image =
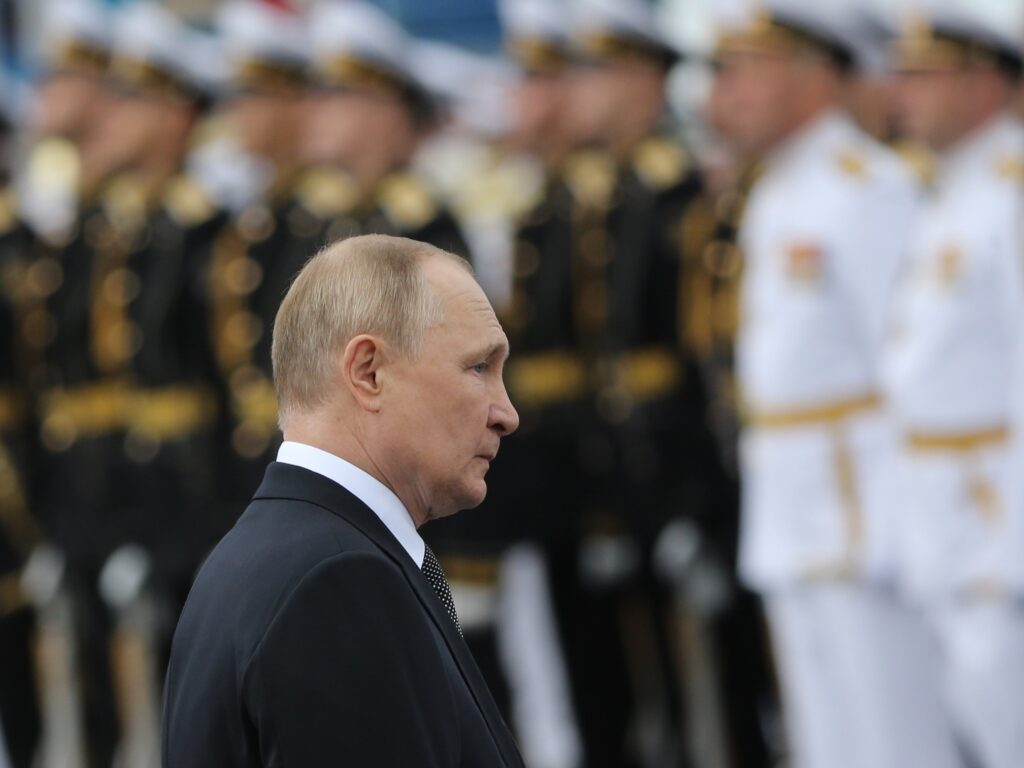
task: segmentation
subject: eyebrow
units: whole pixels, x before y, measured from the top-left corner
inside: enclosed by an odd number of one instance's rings
[[[500,353],[503,358],[507,358],[509,353],[509,343],[505,340],[492,343],[475,357],[480,358],[489,359]]]

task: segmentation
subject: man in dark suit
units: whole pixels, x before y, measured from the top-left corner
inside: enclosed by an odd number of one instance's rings
[[[385,236],[364,236],[336,243],[311,260],[292,285],[277,316],[273,342],[274,378],[285,442],[246,512],[210,556],[197,577],[174,638],[166,688],[163,757],[166,768],[201,766],[395,766],[522,766],[522,760],[465,645],[443,573],[416,530],[422,523],[480,504],[486,493],[485,475],[503,437],[519,425],[501,379],[508,343],[491,307],[463,261],[424,243]]]

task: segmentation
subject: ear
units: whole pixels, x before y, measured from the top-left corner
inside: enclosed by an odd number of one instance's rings
[[[359,406],[368,411],[378,412],[381,406],[382,382],[380,370],[387,358],[386,351],[378,338],[364,334],[355,337],[347,344],[340,362],[340,371],[341,379]]]

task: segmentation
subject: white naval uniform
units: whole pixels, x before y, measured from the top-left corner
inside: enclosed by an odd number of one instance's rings
[[[901,430],[902,525],[900,540],[901,580],[909,594],[925,606],[935,623],[946,659],[946,682],[961,734],[985,768],[1010,768],[1024,765],[1024,562],[1024,454],[1021,450],[1020,396],[1024,385],[1021,349],[1024,338],[1024,127],[1007,115],[989,121],[943,156],[936,184],[914,234],[906,278],[900,290],[886,355],[885,376],[887,392]]]
[[[905,166],[839,112],[825,112],[770,155],[751,193],[739,236],[745,262],[736,368],[747,415],[741,446],[743,493],[740,559],[741,576],[764,596],[782,679],[787,719],[797,768],[884,768],[909,765],[956,766],[937,694],[926,693],[933,671],[922,625],[884,587],[893,566],[893,460],[897,453],[896,432],[882,405],[878,367],[886,316],[921,193]]]

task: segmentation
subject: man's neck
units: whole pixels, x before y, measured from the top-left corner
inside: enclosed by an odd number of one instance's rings
[[[413,499],[398,486],[390,477],[386,469],[374,456],[373,451],[368,449],[366,441],[352,430],[341,426],[346,420],[337,417],[322,416],[318,417],[297,417],[283,427],[284,440],[308,445],[339,457],[371,476],[394,493],[402,502],[418,529],[429,518],[420,505],[412,504]]]

